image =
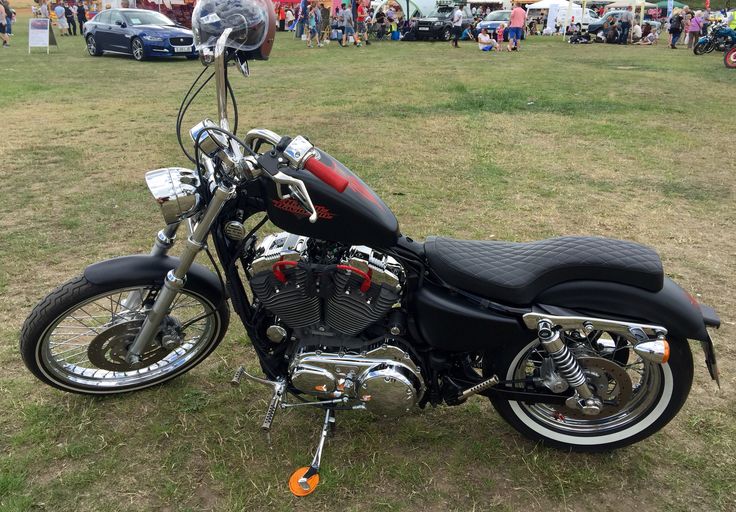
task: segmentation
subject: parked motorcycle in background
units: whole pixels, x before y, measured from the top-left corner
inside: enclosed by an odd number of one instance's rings
[[[398,417],[428,405],[461,405],[474,395],[486,395],[502,417],[527,437],[566,450],[595,451],[617,448],[645,439],[666,425],[685,403],[693,377],[693,360],[688,340],[700,342],[711,377],[718,380],[716,357],[707,327],[719,327],[718,316],[665,276],[659,256],[653,249],[636,243],[595,237],[565,237],[528,243],[458,240],[433,236],[420,243],[403,234],[389,207],[349,169],[302,136],[286,137],[265,129],[251,129],[241,138],[230,121],[229,109],[237,110],[228,72],[234,68],[247,77],[249,59],[268,59],[274,35],[274,13],[270,0],[199,0],[193,13],[193,31],[205,68],[185,96],[177,120],[177,136],[193,168],[168,167],[148,172],[144,178],[166,221],[149,255],[132,255],[95,263],[48,295],[33,310],[22,327],[20,347],[25,366],[42,382],[66,391],[96,395],[135,391],[166,382],[192,369],[213,352],[228,330],[231,307],[246,329],[264,375],[259,378],[238,367],[231,382],[247,378],[266,385],[272,394],[261,428],[270,430],[278,410],[308,406],[324,411],[320,441],[311,464],[296,470],[289,480],[290,491],[301,497],[313,492],[318,482],[322,451],[337,410],[363,410],[377,415]],[[182,142],[181,125],[191,102],[214,76],[217,93],[217,122],[205,118],[190,129],[193,151]],[[184,247],[179,258],[167,255],[181,233]],[[194,262],[205,251],[216,272]],[[268,220],[280,229],[277,233],[258,234]]]
[[[708,27],[708,33],[700,38],[694,46],[693,51],[695,55],[703,55],[715,51],[724,52],[736,45],[736,31],[730,28],[724,23],[720,22],[712,25]]]

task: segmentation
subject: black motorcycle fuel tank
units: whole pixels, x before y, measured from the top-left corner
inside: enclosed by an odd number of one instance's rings
[[[292,198],[279,198],[275,184],[267,179],[263,179],[263,186],[266,193],[266,210],[271,222],[280,228],[292,233],[352,245],[365,245],[375,248],[387,248],[395,245],[399,236],[399,227],[397,218],[376,193],[345,166],[322,150],[318,150],[320,162],[349,182],[347,187],[341,192],[322,181],[306,170],[296,170],[292,168],[281,168],[282,172],[303,181],[309,193],[318,215],[317,222],[309,223],[309,214],[297,200]],[[288,190],[282,187],[282,193],[288,194]]]

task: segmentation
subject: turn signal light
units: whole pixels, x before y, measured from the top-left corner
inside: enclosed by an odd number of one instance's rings
[[[666,339],[662,338],[637,344],[634,348],[635,353],[644,359],[659,364],[664,364],[668,362],[670,354],[670,349],[669,344]]]
[[[324,383],[323,385],[320,385],[314,386],[314,390],[320,392],[325,392],[327,391],[327,387]]]

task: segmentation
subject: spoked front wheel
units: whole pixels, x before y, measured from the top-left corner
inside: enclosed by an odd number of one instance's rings
[[[632,444],[651,435],[666,425],[678,412],[687,398],[693,377],[692,355],[686,340],[669,340],[670,354],[667,364],[656,364],[639,357],[624,338],[607,333],[598,332],[582,336],[578,333],[566,333],[566,343],[580,365],[588,385],[603,402],[603,408],[598,415],[585,415],[579,410],[567,406],[506,400],[497,396],[491,399],[495,408],[506,421],[527,437],[555,447],[577,451],[603,451]],[[485,374],[496,373],[502,380],[513,381],[515,387],[547,394],[553,393],[542,381],[554,380],[555,375],[550,373],[551,366],[546,353],[536,339],[525,346],[510,347],[499,357],[486,363]],[[560,395],[571,395],[570,388],[564,391],[558,390]]]
[[[24,362],[34,375],[46,383],[63,390],[88,394],[111,394],[143,389],[171,379],[191,369],[209,355],[219,343],[227,329],[230,314],[226,302],[187,285],[177,297],[154,339],[143,351],[139,363],[128,363],[125,357],[161,287],[161,283],[132,281],[110,286],[101,286],[90,283],[82,276],[66,283],[51,293],[35,307],[22,328],[20,346]]]

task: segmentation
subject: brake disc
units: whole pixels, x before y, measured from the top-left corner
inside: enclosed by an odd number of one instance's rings
[[[605,403],[600,413],[594,416],[584,415],[582,411],[565,408],[564,413],[566,417],[587,420],[604,418],[615,414],[624,408],[633,396],[633,388],[632,381],[626,370],[615,362],[601,357],[578,357],[577,360],[590,386],[594,387],[594,393]]]
[[[121,322],[114,325],[98,334],[89,345],[87,352],[87,356],[90,362],[98,368],[112,371],[125,372],[147,367],[161,360],[169,354],[170,350],[163,348],[154,342],[144,349],[139,362],[135,364],[131,364],[126,361],[126,355],[144,321],[140,319]]]

